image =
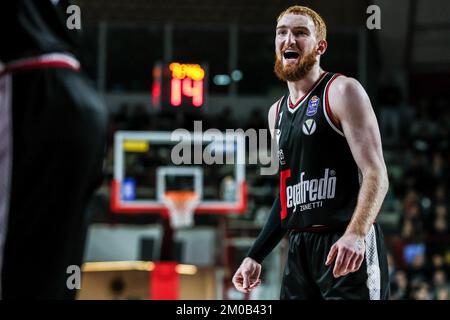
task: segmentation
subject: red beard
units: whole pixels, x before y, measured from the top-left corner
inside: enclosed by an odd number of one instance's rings
[[[276,75],[280,80],[285,81],[297,81],[303,79],[309,72],[312,68],[316,62],[316,55],[314,51],[300,58],[296,64],[289,64],[283,67],[282,57],[277,55],[276,56],[274,71]]]

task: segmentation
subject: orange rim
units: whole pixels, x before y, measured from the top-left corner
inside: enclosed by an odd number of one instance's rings
[[[179,208],[185,207],[188,202],[189,204],[189,201],[194,201],[198,199],[198,195],[196,192],[188,191],[170,191],[164,193],[164,197],[170,201],[171,201]]]
[[[192,200],[198,197],[198,195],[196,192],[188,191],[168,191],[170,192],[165,192],[164,195],[167,198],[174,201],[185,201]]]

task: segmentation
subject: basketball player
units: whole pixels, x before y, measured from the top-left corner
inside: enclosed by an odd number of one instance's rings
[[[66,7],[57,1],[43,0],[19,0],[6,2],[0,13],[0,38],[4,45],[0,51],[0,61],[3,66],[0,70],[0,269],[3,263],[1,282],[2,299],[73,299],[78,292],[68,285],[68,266],[81,266],[87,220],[86,209],[89,198],[101,179],[104,153],[107,115],[99,96],[80,73],[80,65],[73,53],[77,31],[66,29]]]
[[[287,232],[289,234],[289,249],[283,277],[280,299],[387,299],[389,295],[387,261],[381,230],[375,221],[388,188],[388,181],[377,121],[367,94],[357,80],[348,77],[323,70],[320,65],[320,58],[327,48],[325,23],[317,13],[307,7],[293,6],[280,14],[277,21],[275,41],[276,54],[275,73],[282,80],[287,82],[288,93],[270,108],[268,117],[270,130],[278,142],[280,193],[274,204],[268,221],[252,247],[233,277],[233,283],[238,291],[248,293],[260,284],[261,263]]]

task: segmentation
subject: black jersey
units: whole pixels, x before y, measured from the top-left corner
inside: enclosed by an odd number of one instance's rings
[[[77,29],[71,30],[67,28],[66,23],[69,16],[66,12],[69,2],[64,0],[59,1],[43,0],[7,0],[0,11],[0,40],[2,43],[2,50],[0,50],[0,62],[7,63],[14,60],[36,56],[47,53],[58,52],[63,52],[75,54],[74,50],[78,45],[78,41],[79,35]]]
[[[280,182],[281,218],[283,227],[290,229],[303,228],[318,225],[335,226],[350,221],[356,205],[360,185],[358,168],[354,160],[347,142],[341,129],[337,127],[329,108],[327,95],[330,84],[338,75],[326,71],[315,84],[311,90],[295,103],[291,102],[288,94],[279,100],[275,130],[279,148],[278,150]]]

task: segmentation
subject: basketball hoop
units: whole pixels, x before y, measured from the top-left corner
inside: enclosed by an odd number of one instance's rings
[[[195,209],[199,203],[199,197],[196,192],[188,191],[170,191],[164,193],[163,201],[167,208],[169,213],[170,223],[172,228],[177,229],[185,227],[191,227],[194,223],[193,215]]]

